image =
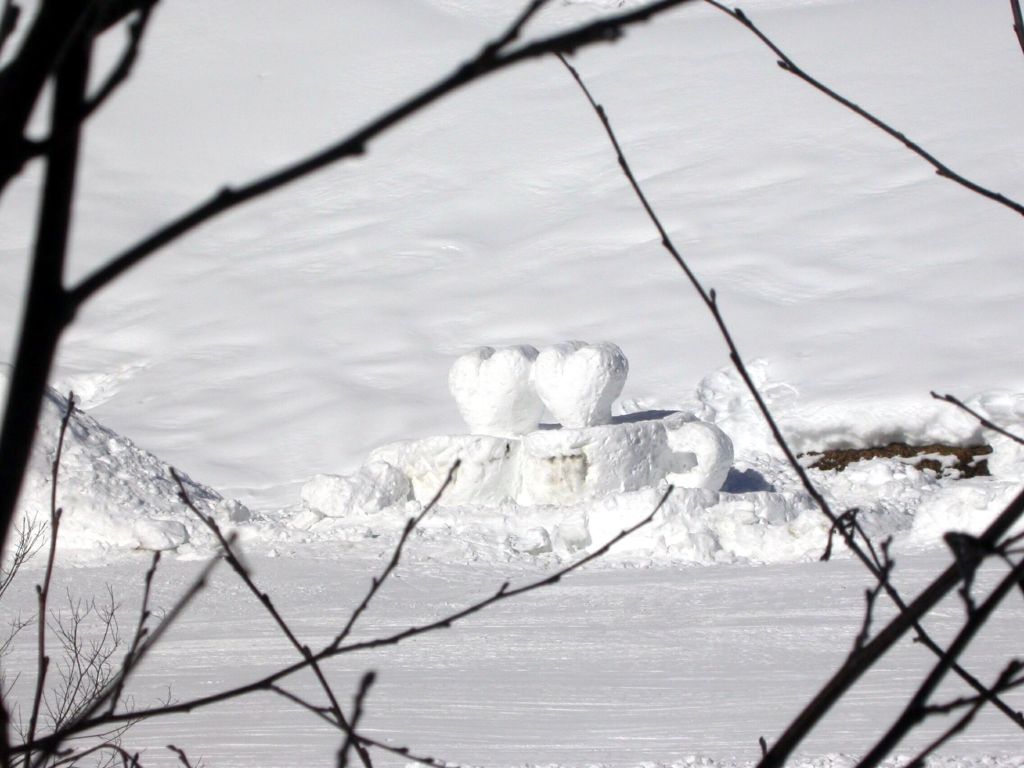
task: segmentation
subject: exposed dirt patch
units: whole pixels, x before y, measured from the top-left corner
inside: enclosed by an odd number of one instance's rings
[[[832,449],[821,452],[805,452],[800,457],[821,457],[807,466],[815,469],[842,471],[851,463],[874,458],[893,458],[902,459],[919,469],[930,469],[943,476],[965,478],[990,475],[985,457],[993,451],[990,445],[961,446],[942,444],[917,445],[895,442],[884,446],[855,449]]]

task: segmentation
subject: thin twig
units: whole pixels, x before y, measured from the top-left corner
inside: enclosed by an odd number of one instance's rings
[[[130,752],[119,745],[111,742],[106,742],[78,751],[72,751],[64,755],[51,764],[54,768],[65,765],[73,765],[78,761],[90,755],[105,751],[113,752],[120,758],[123,766],[139,766],[139,754]]]
[[[866,603],[861,629],[855,638],[850,655],[858,654],[870,638],[870,631],[874,616],[874,610],[879,596],[889,581],[894,564],[889,554],[889,549],[893,539],[889,537],[882,544],[882,575],[873,588],[864,590]]]
[[[973,417],[986,428],[1001,434],[1019,444],[1024,445],[1024,439],[1014,434],[994,423],[975,410],[971,408],[954,396],[950,394],[940,395],[934,391],[929,392],[933,398],[939,400],[949,403],[961,409]]]
[[[349,635],[358,619],[365,611],[383,584],[398,566],[406,543],[410,535],[421,523],[425,516],[433,510],[439,502],[443,494],[452,483],[462,461],[457,459],[449,470],[443,483],[433,497],[417,516],[409,519],[394,549],[390,560],[380,576],[372,578],[371,587],[361,602],[352,612],[346,624],[342,630],[335,638],[331,647],[338,648]]]
[[[46,653],[46,619],[49,593],[55,561],[60,521],[63,510],[57,506],[57,493],[60,465],[67,428],[75,407],[74,392],[69,392],[66,409],[61,422],[54,460],[51,465],[50,524],[50,536],[48,558],[42,585],[37,585],[38,608],[37,667],[37,679],[27,735],[27,741],[31,742],[35,736],[50,658]]]
[[[193,768],[192,764],[189,760],[184,750],[172,744],[169,744],[165,747],[176,754],[180,762],[187,768]]]
[[[131,666],[122,666],[111,682],[96,696],[92,703],[59,729],[50,734],[35,741],[26,739],[24,743],[11,748],[12,753],[37,753],[33,766],[43,765],[59,748],[62,743],[77,734],[99,727],[107,727],[120,722],[130,722],[143,719],[148,716],[146,711],[135,711],[128,713],[101,712],[107,705],[109,699],[118,688],[122,690],[131,674],[198,595],[206,586],[215,567],[222,561],[223,557],[214,557],[206,564],[184,593],[139,646],[131,661]],[[228,540],[234,542],[233,533]]]
[[[559,582],[563,577],[602,556],[618,543],[651,522],[673,493],[674,487],[670,485],[655,507],[646,517],[607,540],[601,547],[552,574],[512,590],[507,582],[503,583],[495,593],[467,607],[458,610],[440,619],[374,640],[334,648],[328,646],[314,656],[314,660],[319,661],[346,653],[384,646],[394,645],[425,633],[445,628],[494,604]],[[134,712],[135,716],[146,719],[153,717],[187,712],[258,691],[269,690],[279,681],[307,667],[309,662],[304,659],[258,680],[204,697]],[[120,714],[109,717],[77,723],[65,736],[84,731],[101,724],[117,721],[126,717]],[[11,751],[17,753],[39,746],[31,743],[16,746]]]
[[[479,54],[418,93],[394,106],[348,136],[308,156],[261,177],[236,187],[225,187],[208,199],[172,220],[138,243],[113,256],[102,266],[71,289],[68,297],[71,307],[76,309],[101,288],[155,252],[218,215],[346,158],[362,155],[372,140],[447,95],[479,79],[515,64],[557,52],[569,53],[584,47],[618,40],[627,28],[694,0],[657,0],[621,13],[613,14],[550,36],[506,50],[492,52],[493,47],[509,36],[508,29]],[[517,19],[529,18],[538,4],[533,0]]]
[[[82,121],[88,119],[98,108],[102,106],[115,90],[128,79],[137,60],[143,38],[154,7],[158,0],[140,0],[135,18],[127,23],[128,39],[119,59],[95,94],[90,96],[84,107]]]
[[[736,20],[751,32],[778,57],[777,63],[781,69],[794,75],[895,139],[934,168],[936,174],[1014,211],[1024,216],[1024,205],[1003,195],[978,184],[954,171],[948,166],[904,134],[862,107],[835,91],[804,71],[763,32],[754,24],[747,14],[738,8],[730,8],[715,0],[703,1]]]
[[[985,698],[976,694],[972,696],[962,696],[937,704],[929,704],[924,709],[927,715],[941,715],[950,714],[958,710],[974,706],[979,703],[984,704]],[[1020,659],[1012,659],[1007,665],[997,682],[991,686],[992,689],[1001,693],[1015,689],[1024,685],[1024,677],[1017,676],[1024,667],[1024,662]]]
[[[122,665],[123,668],[131,668],[138,650],[148,631],[146,624],[150,616],[149,603],[152,585],[161,557],[160,551],[154,551],[152,562],[144,577],[144,585],[142,602],[139,612],[139,617],[132,642]],[[118,680],[113,692],[110,697],[109,710],[112,714],[120,700],[123,690],[125,680],[123,677]]]
[[[1013,28],[1021,48],[1023,54],[1024,52],[1024,15],[1022,11],[1020,0],[1010,0],[1011,10],[1014,21]]]
[[[281,687],[276,685],[269,685],[268,690],[294,703],[310,712],[336,728],[341,727],[332,715],[332,707],[327,707],[317,706]]]
[[[0,600],[4,595],[23,565],[35,555],[43,546],[45,537],[49,529],[48,524],[33,516],[25,518],[21,525],[16,527],[17,537],[13,552],[8,563],[0,567]]]
[[[929,699],[951,668],[952,662],[960,656],[1000,603],[1024,576],[1024,561],[1020,561],[1001,581],[984,602],[973,612],[946,651],[945,657],[940,659],[910,700],[901,714],[886,733],[861,761],[858,768],[873,768],[893,750],[908,732],[927,716],[927,706]]]
[[[0,11],[0,52],[1,54],[9,38],[16,30],[22,8],[12,1],[14,0],[4,0],[2,11]]]
[[[363,675],[359,688],[353,702],[351,726],[346,729],[345,739],[338,753],[337,760],[337,768],[347,768],[349,751],[354,747],[359,748],[359,739],[356,734],[356,729],[362,717],[365,700],[375,680],[375,674],[372,670]]]
[[[351,727],[344,714],[330,684],[308,646],[302,643],[277,609],[269,594],[259,589],[248,570],[242,563],[236,554],[231,543],[211,516],[203,514],[191,499],[177,470],[171,468],[170,472],[179,489],[179,497],[189,510],[199,518],[214,535],[221,547],[228,564],[265,609],[288,640],[308,663],[330,703],[331,710],[338,725],[350,738],[352,734]],[[356,742],[355,747],[363,763],[365,768],[373,768],[369,755]]]
[[[706,290],[674,245],[635,177],[602,106],[596,102],[577,70],[560,54],[559,59],[573,77],[599,119],[616,153],[619,165],[660,236],[662,244],[687,277],[713,317],[730,352],[730,358],[757,404],[777,443],[805,488],[831,523],[830,538],[833,532],[838,532],[848,547],[868,569],[900,610],[897,617],[872,643],[865,645],[860,653],[853,655],[771,750],[763,764],[776,765],[776,758],[789,752],[812,725],[870,665],[864,663],[873,656],[880,655],[909,628],[913,627],[920,641],[941,659],[944,652],[925,631],[918,620],[931,606],[925,607],[924,594],[908,606],[883,572],[883,564],[870,539],[862,529],[852,511],[837,516],[815,486],[789,446],[748,371],[719,310],[714,289]],[[985,687],[983,683],[955,662],[952,667],[966,682],[983,695],[1020,727],[1024,729],[1024,717]],[[1024,492],[989,526],[994,535],[993,542],[1007,530],[1012,520],[1024,513]],[[953,586],[954,570],[949,569],[933,583],[936,600]],[[855,541],[858,533],[867,545],[867,552]]]
[[[360,739],[364,744],[400,757],[406,760],[420,764],[432,768],[462,768],[459,764],[450,762],[445,760],[429,756],[419,755],[413,752],[408,748],[402,746],[398,747],[381,742],[361,734]]]

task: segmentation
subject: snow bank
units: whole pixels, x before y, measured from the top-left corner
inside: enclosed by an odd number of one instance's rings
[[[295,507],[254,512],[186,478],[190,496],[200,508],[239,533],[247,547],[269,548],[306,543],[345,542],[381,550],[394,544],[407,522],[440,488],[456,458],[463,462],[438,507],[424,520],[416,539],[420,556],[491,561],[533,557],[560,562],[594,548],[650,513],[670,481],[679,486],[652,523],[619,544],[608,559],[612,563],[642,564],[748,562],[766,563],[818,558],[825,544],[828,526],[787,465],[768,444],[751,405],[728,372],[707,377],[688,404],[694,412],[645,410],[615,416],[610,424],[578,428],[543,428],[518,436],[469,435],[439,436],[384,445],[372,452],[365,465],[349,475],[316,475],[308,480]],[[181,502],[167,465],[77,410],[68,427],[57,501],[65,510],[60,536],[61,548],[110,556],[117,551],[172,549],[188,557],[210,552],[214,541]],[[890,458],[853,463],[842,473],[809,470],[810,477],[836,509],[859,508],[861,522],[872,537],[894,536],[896,548],[935,547],[947,530],[980,531],[1018,491],[1024,472],[1024,449],[1008,439],[990,439],[996,449],[988,460],[993,476],[956,481]],[[46,395],[39,433],[18,510],[21,518],[48,519],[51,463],[66,399],[51,390]],[[791,388],[771,382],[766,367],[755,367],[764,392],[788,424],[799,423],[798,400]],[[989,417],[1020,430],[1021,397],[1006,395],[968,403]],[[723,426],[735,431],[735,446]]]
[[[62,453],[56,503],[63,509],[58,541],[63,550],[188,550],[189,542],[206,542],[210,534],[178,498],[179,490],[168,465],[102,425],[78,409],[69,421]],[[19,526],[30,520],[48,521],[50,517],[51,466],[55,456],[61,421],[68,407],[67,398],[50,389],[45,394],[37,435],[19,501]],[[223,526],[230,529],[251,520],[250,510],[179,473],[193,502],[205,514],[212,515]],[[0,371],[0,389],[5,397],[8,371]]]

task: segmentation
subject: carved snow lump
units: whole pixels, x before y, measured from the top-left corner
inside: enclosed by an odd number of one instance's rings
[[[412,499],[425,504],[441,486],[456,458],[462,462],[441,501],[445,506],[468,505],[494,507],[512,502],[521,506],[567,506],[605,496],[661,486],[669,482],[681,487],[719,491],[733,463],[733,443],[719,428],[681,412],[652,412],[612,416],[612,404],[624,389],[629,363],[620,348],[609,342],[568,341],[537,351],[533,346],[481,347],[456,359],[451,369],[448,386],[471,433],[397,442],[377,448],[370,454],[369,463],[393,466],[408,478]],[[539,424],[546,408],[554,423]]]
[[[464,420],[474,434],[515,436],[535,430],[545,408],[531,380],[538,353],[533,346],[524,345],[501,348],[480,347],[458,358],[449,372],[449,389]]]

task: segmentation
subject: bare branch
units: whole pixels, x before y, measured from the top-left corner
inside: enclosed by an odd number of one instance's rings
[[[436,758],[429,756],[419,755],[411,751],[406,747],[390,745],[365,736],[360,734],[360,740],[364,744],[400,757],[409,761],[433,768],[461,768],[459,764]]]
[[[763,32],[751,20],[741,9],[728,7],[716,0],[703,0],[708,4],[733,18],[744,26],[778,57],[778,64],[781,69],[794,75],[895,139],[934,168],[936,174],[1018,213],[1024,216],[1024,205],[978,184],[959,174],[904,134],[857,104],[843,96],[804,71]]]
[[[326,722],[336,728],[340,728],[339,724],[332,716],[332,707],[327,707],[317,706],[281,687],[276,685],[269,685],[268,690],[280,696],[305,709]]]
[[[180,762],[187,768],[193,768],[192,764],[189,760],[184,750],[172,744],[170,744],[165,747],[177,755]]]
[[[352,719],[350,727],[346,728],[346,737],[338,753],[337,764],[338,768],[347,768],[349,751],[354,747],[358,748],[359,740],[356,734],[356,729],[362,717],[364,703],[369,691],[375,680],[375,673],[371,671],[363,675],[359,688],[353,702]]]
[[[120,57],[94,95],[90,96],[84,107],[81,120],[86,120],[97,110],[130,75],[138,56],[143,38],[154,6],[158,0],[140,0],[135,18],[127,23],[128,39]]]
[[[625,29],[694,0],[658,0],[621,13],[609,15],[592,22],[508,50],[504,47],[517,36],[522,26],[543,4],[532,0],[511,27],[474,58],[459,66],[449,74],[408,99],[396,105],[350,135],[319,151],[278,170],[234,188],[225,187],[206,201],[179,216],[140,242],[114,256],[102,267],[83,280],[69,292],[70,305],[77,309],[92,295],[120,275],[160,249],[213,218],[243,203],[281,188],[294,181],[346,158],[363,154],[372,140],[443,97],[483,77],[518,63],[556,52],[571,52],[587,46],[619,40]]]
[[[861,761],[858,768],[873,768],[899,744],[903,737],[927,715],[927,706],[929,699],[951,668],[952,662],[960,656],[1000,603],[1019,582],[1024,575],[1024,560],[1015,566],[1000,582],[985,601],[973,612],[947,650],[944,658],[940,659],[897,719],[886,733]]]
[[[151,593],[152,583],[159,564],[161,555],[159,551],[154,551],[152,562],[144,577],[144,585],[142,602],[139,611],[139,617],[131,644],[122,665],[125,670],[134,667],[134,660],[148,631],[146,624],[150,616],[149,603]],[[118,679],[110,696],[109,711],[113,712],[121,698],[125,682],[125,678],[123,676]]]
[[[975,418],[981,424],[986,428],[996,432],[1020,444],[1024,445],[1024,439],[1012,433],[990,421],[975,410],[969,407],[951,394],[940,395],[933,391],[929,394],[935,399],[945,401],[959,408]]]
[[[24,520],[21,525],[16,527],[17,539],[14,545],[14,551],[10,556],[10,560],[0,570],[0,600],[6,592],[23,565],[35,555],[44,545],[44,538],[48,530],[47,524],[33,517]]]
[[[13,0],[4,0],[2,11],[0,11],[0,52],[1,54],[9,38],[15,32],[20,17],[21,9]]]
[[[478,57],[484,61],[490,61],[502,51],[518,39],[528,23],[550,0],[531,0],[524,8],[502,36],[486,44]]]
[[[882,563],[881,576],[873,588],[865,590],[866,605],[861,629],[855,639],[850,654],[851,656],[860,652],[870,637],[871,626],[873,621],[875,605],[880,594],[888,584],[894,564],[889,554],[889,550],[892,540],[891,536],[882,543]]]
[[[42,585],[37,585],[38,607],[37,670],[36,684],[27,737],[27,741],[31,742],[35,736],[50,658],[46,653],[46,625],[47,605],[55,560],[59,527],[62,511],[57,505],[57,492],[60,463],[68,424],[75,407],[74,392],[69,392],[66,409],[60,427],[55,456],[51,466],[50,529],[49,553]]]
[[[415,518],[410,518],[393,551],[391,559],[379,577],[374,577],[371,581],[371,587],[361,602],[352,612],[345,626],[332,643],[331,648],[338,648],[348,636],[359,618],[368,607],[380,588],[397,567],[399,563],[406,543],[413,530],[417,528],[428,513],[435,508],[444,493],[453,481],[462,460],[456,460],[450,469],[443,483],[434,496]]]
[[[1020,0],[1010,0],[1011,9],[1014,21],[1013,28],[1021,48],[1023,54],[1024,52],[1024,15],[1021,8]]]
[[[26,739],[22,744],[12,747],[11,753],[31,753],[36,755],[35,765],[40,765],[56,753],[62,743],[75,735],[100,727],[108,727],[117,723],[136,721],[148,716],[148,711],[135,711],[128,713],[116,713],[109,711],[108,702],[115,691],[123,691],[127,680],[149,652],[206,586],[213,570],[223,558],[215,557],[206,564],[183,594],[157,625],[139,645],[131,660],[131,666],[123,665],[103,691],[99,692],[88,706],[57,730],[37,740]],[[235,539],[233,535],[228,537],[229,543]],[[108,711],[98,715],[106,707]]]
[[[213,534],[223,550],[226,561],[249,590],[263,606],[289,641],[296,649],[311,668],[330,702],[332,712],[339,728],[343,729],[349,739],[353,738],[352,730],[341,709],[333,690],[308,646],[301,642],[276,608],[268,594],[258,588],[248,570],[238,558],[231,543],[211,516],[203,514],[195,505],[189,496],[181,478],[175,469],[171,468],[171,474],[179,488],[179,495],[184,504],[202,521]],[[355,748],[366,768],[373,768],[369,756],[356,740]]]
[[[121,759],[122,766],[139,766],[139,754],[129,752],[114,742],[105,742],[82,750],[72,751],[52,763],[53,766],[73,765],[84,757],[106,751],[112,752]]]
[[[558,56],[577,83],[598,117],[616,153],[620,167],[661,237],[662,244],[685,274],[712,315],[730,351],[730,358],[743,379],[779,446],[806,489],[832,524],[832,530],[839,533],[848,547],[869,570],[899,609],[899,615],[870,643],[866,644],[859,653],[852,655],[826,686],[791,725],[762,762],[762,766],[779,766],[814,724],[867,668],[912,626],[919,640],[942,660],[944,653],[919,624],[919,619],[958,582],[956,566],[951,566],[933,582],[932,586],[908,606],[883,573],[883,565],[869,538],[857,522],[854,513],[841,521],[814,485],[788,445],[748,372],[719,310],[714,289],[706,290],[675,247],[638,183],[615,135],[604,109],[594,99],[579,74],[564,57]],[[1024,729],[1024,717],[996,696],[976,678],[954,661],[952,667],[966,682],[983,695],[1020,727]],[[1024,512],[1023,491],[993,523],[982,538],[994,544]],[[866,552],[855,540],[858,532],[869,548]]]
[[[318,661],[346,653],[395,644],[429,632],[450,627],[455,623],[496,603],[557,583],[566,575],[603,556],[615,545],[652,521],[675,490],[670,485],[654,509],[644,518],[612,537],[599,548],[550,575],[511,590],[507,582],[501,585],[495,593],[477,602],[437,620],[377,639],[333,648],[333,643],[313,656]],[[310,665],[305,659],[253,682],[204,697],[133,712],[134,717],[148,718],[192,711],[197,709],[258,691],[269,690],[279,681]],[[88,730],[96,725],[126,719],[127,715],[119,714],[100,719],[91,719],[80,722],[66,732],[64,736]],[[39,746],[27,743],[13,747],[12,752],[18,753]]]

